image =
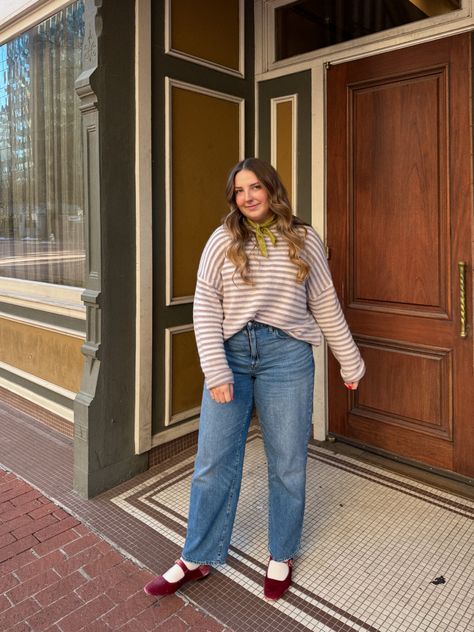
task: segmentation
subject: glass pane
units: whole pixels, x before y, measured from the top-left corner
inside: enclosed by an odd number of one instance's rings
[[[300,0],[275,9],[275,21],[276,61],[388,29],[456,10],[461,9],[461,0]]]
[[[85,268],[81,124],[78,99],[73,86],[81,68],[81,51],[84,34],[83,5],[82,0],[71,5],[27,32],[0,47],[0,275],[38,281],[77,286],[83,286]]]

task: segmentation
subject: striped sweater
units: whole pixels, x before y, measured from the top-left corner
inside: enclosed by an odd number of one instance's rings
[[[194,303],[194,328],[201,365],[208,389],[227,383],[233,383],[233,376],[226,359],[223,342],[242,329],[249,321],[253,320],[279,328],[289,335],[316,346],[320,345],[323,334],[341,367],[341,376],[346,383],[359,380],[365,372],[365,366],[349,330],[336,294],[327,262],[324,245],[314,229],[308,226],[304,249],[301,256],[310,264],[311,271],[304,283],[296,283],[296,266],[289,261],[288,244],[272,229],[277,238],[276,246],[272,246],[269,237],[265,237],[269,257],[263,257],[254,238],[246,244],[246,251],[249,257],[251,285],[245,284],[226,255],[231,236],[222,225],[213,232],[204,249],[199,266]]]

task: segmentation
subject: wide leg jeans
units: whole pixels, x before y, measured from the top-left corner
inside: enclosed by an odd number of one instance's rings
[[[291,337],[274,327],[251,321],[245,328],[225,342],[227,358],[234,375],[234,398],[232,402],[222,404],[214,402],[205,386],[203,395],[196,462],[192,482],[187,534],[182,556],[186,561],[217,566],[225,561],[230,543],[240,489],[246,440],[254,405],[258,415],[264,443],[268,469],[269,510],[268,537],[269,552],[274,560],[283,561],[294,557],[300,543],[304,515],[307,450],[311,429],[314,374],[314,365],[311,345]]]

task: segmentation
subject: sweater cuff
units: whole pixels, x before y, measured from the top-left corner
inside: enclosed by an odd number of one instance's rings
[[[362,358],[360,358],[360,363],[357,371],[351,371],[351,373],[346,373],[341,367],[340,373],[342,378],[344,382],[349,384],[353,382],[360,381],[365,374],[366,370],[365,364]]]
[[[220,386],[224,384],[234,384],[234,377],[232,372],[229,367],[228,371],[220,371],[217,373],[212,373],[205,376],[205,387],[209,390],[215,387]]]

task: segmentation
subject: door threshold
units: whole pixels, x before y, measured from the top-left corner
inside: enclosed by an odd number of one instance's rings
[[[417,481],[474,501],[474,479],[450,471],[432,467],[412,460],[403,458],[373,447],[335,435],[330,435],[326,441],[311,441],[316,445],[326,448],[334,453],[352,457],[365,462],[411,478]]]

